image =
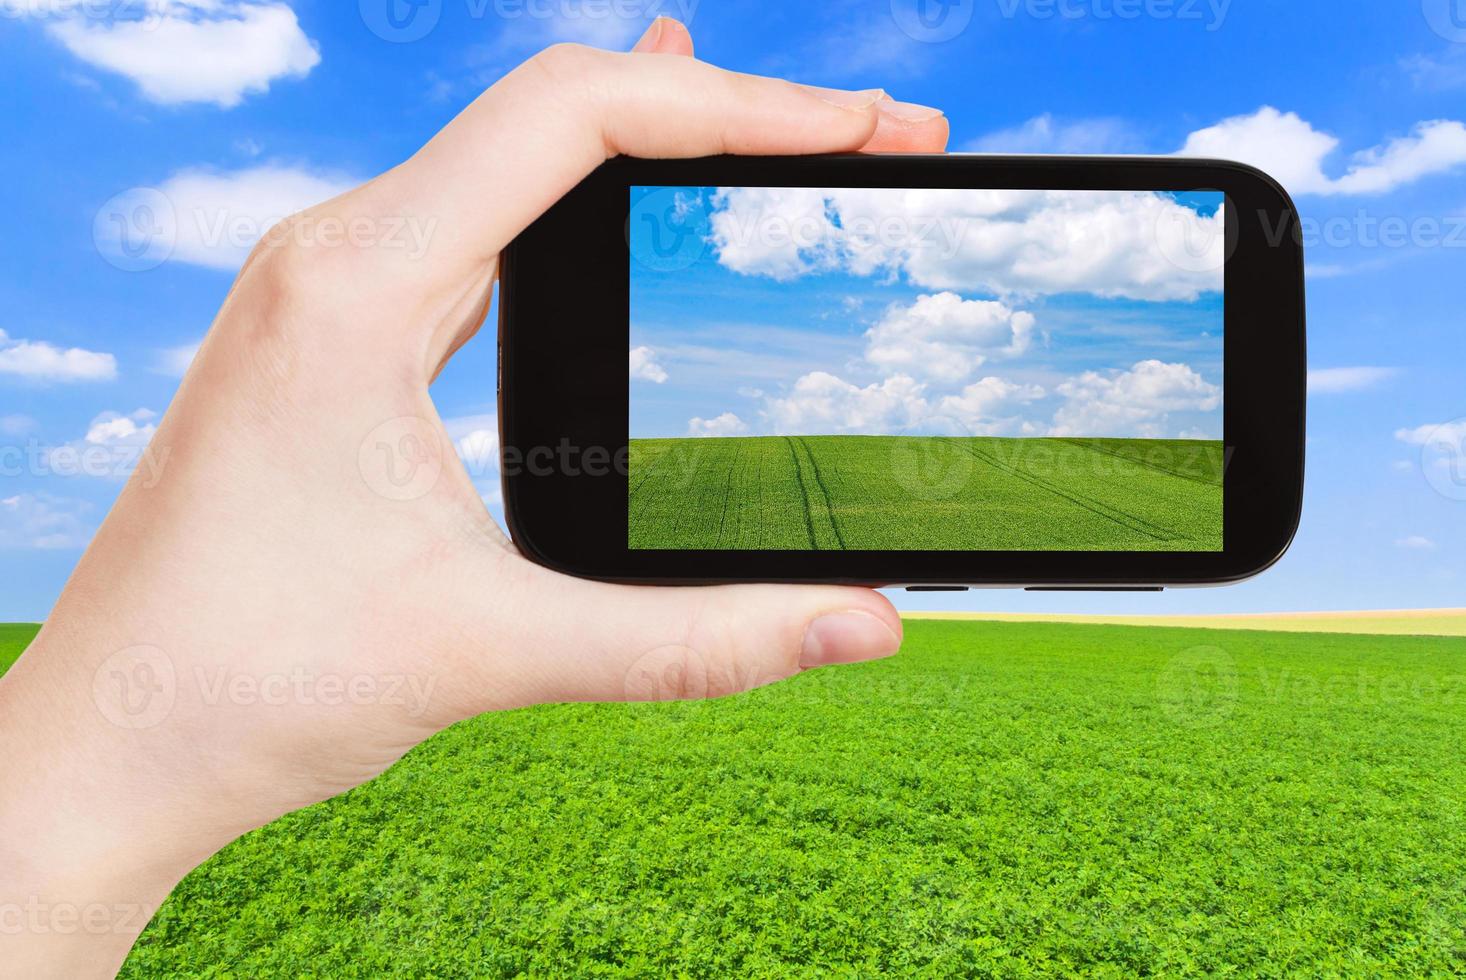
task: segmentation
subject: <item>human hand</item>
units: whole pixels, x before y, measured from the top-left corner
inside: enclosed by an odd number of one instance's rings
[[[188,870],[241,833],[374,777],[422,739],[465,716],[543,702],[727,695],[816,667],[892,654],[900,644],[900,618],[880,594],[859,588],[772,585],[660,590],[572,580],[522,559],[492,522],[445,433],[428,393],[430,381],[484,320],[501,248],[608,156],[687,157],[723,152],[771,154],[943,149],[948,129],[940,113],[866,93],[837,92],[726,72],[693,60],[685,27],[661,18],[629,55],[563,45],[543,52],[494,85],[410,160],[357,189],[288,220],[286,228],[332,220],[373,228],[411,216],[434,222],[426,254],[368,245],[309,246],[290,233],[268,236],[242,270],[148,451],[159,472],[136,473],[87,551],[39,637],[0,684],[0,902],[111,909],[103,930],[0,930],[0,973],[76,975],[114,971],[156,905]],[[403,462],[377,448],[414,447],[419,471],[404,494],[391,468]]]

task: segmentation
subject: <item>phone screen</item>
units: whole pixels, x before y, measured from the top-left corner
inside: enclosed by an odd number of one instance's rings
[[[1220,552],[1223,548],[1224,194],[1165,191],[633,186],[628,224],[630,349],[627,544],[632,550],[760,550]]]

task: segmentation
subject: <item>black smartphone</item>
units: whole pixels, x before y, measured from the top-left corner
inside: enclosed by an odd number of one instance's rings
[[[638,583],[829,582],[924,588],[1145,589],[1230,583],[1259,573],[1284,554],[1299,522],[1303,475],[1305,364],[1303,257],[1296,213],[1283,188],[1259,171],[1237,163],[1161,158],[1041,158],[944,155],[609,160],[512,242],[501,263],[499,412],[505,513],[515,544],[534,561],[577,576]]]

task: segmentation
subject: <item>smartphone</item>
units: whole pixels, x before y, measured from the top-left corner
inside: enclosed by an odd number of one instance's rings
[[[532,560],[573,575],[634,583],[828,582],[943,590],[975,586],[1110,590],[1227,584],[1258,574],[1285,553],[1298,524],[1302,498],[1306,361],[1303,258],[1296,211],[1283,188],[1258,170],[1232,162],[1155,158],[847,155],[608,161],[517,237],[502,256],[499,328],[501,460],[506,519],[516,545]]]

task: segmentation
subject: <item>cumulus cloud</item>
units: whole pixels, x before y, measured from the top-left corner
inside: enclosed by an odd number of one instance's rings
[[[1441,447],[1445,448],[1466,446],[1466,420],[1457,420],[1452,422],[1422,425],[1414,428],[1403,428],[1396,431],[1395,436],[1397,440],[1413,445]]]
[[[1122,120],[1114,118],[1098,118],[1058,120],[1050,113],[1043,113],[1015,127],[994,132],[970,142],[963,149],[983,153],[1035,154],[1106,154],[1134,152],[1139,141],[1130,125]]]
[[[960,394],[942,397],[935,408],[938,415],[956,420],[971,435],[994,436],[1041,435],[1045,428],[1024,415],[1030,404],[1045,397],[1046,391],[1039,385],[1016,383],[996,377],[987,377],[965,387]]]
[[[932,295],[921,295],[909,307],[892,303],[881,320],[867,331],[865,359],[879,368],[911,374],[922,374],[943,382],[961,381],[991,356],[1015,356],[1027,349],[1035,323],[1032,313],[1014,310],[999,301],[965,300],[954,292],[946,291]]]
[[[76,348],[60,348],[47,342],[12,338],[0,329],[0,373],[43,382],[80,382],[113,380],[117,375],[116,359],[112,354]]]
[[[1153,301],[1195,299],[1204,292],[1220,292],[1223,285],[1224,218],[1221,208],[1207,216],[1161,193],[1126,191],[757,188],[721,188],[713,194],[709,241],[719,262],[735,272],[783,280],[836,269],[860,276],[904,276],[916,286],[941,290],[980,291],[1004,297],[1070,292]]]
[[[1059,384],[1057,391],[1065,400],[1054,416],[1053,436],[1101,436],[1159,438],[1165,435],[1169,415],[1174,412],[1214,412],[1222,403],[1222,388],[1208,382],[1188,365],[1151,359],[1139,362],[1127,371],[1087,372]]]
[[[1307,388],[1310,393],[1318,394],[1348,392],[1364,390],[1375,387],[1394,377],[1399,373],[1398,369],[1387,367],[1340,367],[1309,370],[1307,377]]]
[[[155,412],[142,408],[128,414],[108,410],[94,417],[83,437],[47,449],[45,453],[46,472],[55,476],[125,479],[141,466],[148,484],[153,486],[162,476],[168,460],[168,452],[154,453],[149,451],[150,443],[157,430]]]
[[[162,104],[211,103],[225,109],[238,105],[247,95],[264,93],[277,78],[304,78],[321,60],[316,44],[304,33],[292,8],[287,3],[250,0],[140,0],[132,5],[142,16],[101,18],[87,13],[87,4],[72,4],[64,15],[52,18],[46,29],[73,55],[91,66],[129,78],[147,99]],[[37,16],[57,6],[29,0],[12,0],[11,6]]]
[[[664,368],[656,361],[656,352],[649,346],[640,346],[630,349],[629,355],[629,363],[630,379],[635,380],[643,380],[659,384],[668,381],[668,375]]]
[[[42,493],[38,494],[25,493],[0,498],[0,549],[79,549],[85,547],[93,534],[87,516],[93,508],[88,502]]]
[[[1317,130],[1296,114],[1264,106],[1251,115],[1236,116],[1190,134],[1178,155],[1234,159],[1262,168],[1295,194],[1344,195],[1383,193],[1430,175],[1447,172],[1466,162],[1466,128],[1460,121],[1438,120],[1418,123],[1411,134],[1355,153],[1341,177],[1329,177],[1323,165],[1341,144],[1335,136]]]
[[[713,437],[734,436],[748,431],[748,425],[733,412],[726,412],[709,420],[697,416],[689,420],[688,435],[694,437]]]
[[[1426,537],[1419,535],[1413,535],[1398,539],[1394,543],[1399,547],[1412,550],[1434,550],[1437,546],[1434,541]]]
[[[899,374],[862,388],[826,372],[816,371],[800,377],[786,396],[766,398],[764,414],[776,434],[845,433],[878,433],[896,431],[920,424],[930,413],[925,396],[926,386],[907,375]]]

